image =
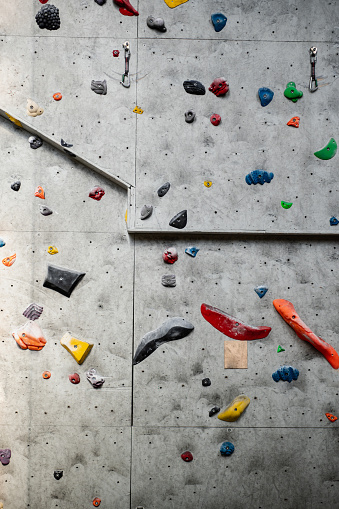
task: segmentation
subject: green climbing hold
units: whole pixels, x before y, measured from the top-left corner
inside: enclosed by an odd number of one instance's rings
[[[283,201],[281,201],[281,206],[286,209],[292,208],[291,207],[293,204],[294,203]]]
[[[285,351],[284,347],[283,349],[279,344],[278,346],[277,353],[279,353]]]
[[[284,92],[284,96],[289,99],[293,101],[291,102],[295,102],[303,96],[303,92],[296,89],[296,84],[293,82],[289,82],[288,84],[287,82],[286,88]]]
[[[334,157],[337,151],[337,144],[333,137],[331,138],[327,145],[322,149],[314,153],[314,155],[320,159],[324,160],[328,160]]]

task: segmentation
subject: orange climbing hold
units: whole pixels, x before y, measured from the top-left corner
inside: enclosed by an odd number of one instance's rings
[[[28,321],[25,325],[12,332],[12,336],[20,347],[25,350],[27,349],[35,351],[40,351],[44,347],[46,343],[46,339],[43,337],[43,333],[39,326],[33,321]]]
[[[332,414],[331,413],[327,413],[325,414],[326,416],[331,422],[335,422],[338,418]]]
[[[298,116],[291,118],[287,123],[288,126],[292,126],[298,128],[299,128],[299,125],[300,117],[296,117]]]
[[[99,507],[101,503],[101,499],[99,498],[95,498],[93,501],[93,506],[98,507]]]
[[[62,98],[62,94],[60,93],[55,93],[53,96],[54,100],[56,101],[60,101]]]
[[[45,194],[43,188],[40,186],[38,186],[35,191],[35,196],[41,198],[41,199],[45,199]]]
[[[2,261],[2,262],[5,266],[9,267],[14,264],[14,263],[16,259],[16,254],[15,252],[12,256],[4,258]]]
[[[51,372],[47,371],[44,371],[42,375],[44,379],[49,379],[51,376]]]

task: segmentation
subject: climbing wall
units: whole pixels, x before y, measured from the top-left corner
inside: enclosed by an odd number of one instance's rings
[[[5,509],[47,508],[160,509],[269,509],[276,507],[307,509],[338,507],[338,422],[331,415],[339,417],[337,375],[335,354],[323,354],[297,336],[272,305],[276,298],[292,302],[297,316],[307,324],[302,331],[322,346],[320,337],[339,351],[337,225],[329,218],[338,217],[337,155],[325,161],[313,155],[333,138],[338,141],[338,43],[339,10],[337,2],[267,2],[147,0],[114,0],[45,1],[59,9],[60,28],[50,31],[39,28],[34,17],[44,5],[40,0],[2,1],[0,24],[0,143],[2,148],[0,254],[1,265],[0,350],[4,370],[0,390],[0,504]],[[269,327],[268,335],[252,341],[234,339],[207,322],[200,311],[202,303],[219,309],[236,330],[241,322],[249,325],[246,332]],[[15,339],[27,342],[24,311],[33,302],[44,308],[36,322],[47,342],[40,351],[22,350]],[[50,288],[47,269],[50,264],[84,274],[68,297]],[[81,365],[59,342],[66,334],[94,345]],[[225,421],[217,418],[239,394],[251,400],[248,406],[231,412],[239,420]],[[318,47],[316,68],[319,90],[309,92],[310,46]],[[274,174],[272,181],[249,186],[244,179],[255,170]],[[207,89],[217,77],[225,77],[229,84],[227,95],[218,97]],[[203,83],[205,95],[188,94],[182,85],[187,79]],[[287,83],[293,81],[302,96],[296,103],[283,96]],[[168,225],[172,217],[187,209],[187,225],[180,230]],[[226,26],[217,33],[210,18],[214,12],[227,16]],[[267,86],[274,94],[272,101],[263,108],[257,90]],[[130,48],[128,87],[122,87],[127,40]],[[150,15],[164,19],[166,32],[146,25]],[[107,95],[96,94],[91,88],[92,79],[100,84],[106,79]],[[44,110],[40,116],[28,116],[27,100]],[[102,385],[94,388],[86,373],[95,368]],[[31,135],[41,137],[43,145],[33,151],[28,140]],[[225,456],[220,451],[226,441],[234,445],[234,454]],[[99,186],[105,193],[99,201],[88,196]],[[156,190],[169,181],[170,190],[161,198]],[[197,114],[193,123],[184,122],[188,109]],[[295,116],[300,117],[299,129],[286,124]],[[174,317],[180,317],[181,330],[173,332]],[[211,125],[210,116],[221,115],[220,125]],[[177,261],[169,265],[168,252],[177,252]],[[139,16],[127,15],[124,10],[138,9]],[[153,213],[142,220],[144,205]],[[278,378],[293,374],[293,381],[273,380]],[[34,195],[39,185],[46,199]],[[76,357],[80,342],[70,348]],[[176,286],[163,286],[164,278],[171,281]]]

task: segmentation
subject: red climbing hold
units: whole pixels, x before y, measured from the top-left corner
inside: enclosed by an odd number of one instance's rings
[[[41,2],[39,3],[45,4],[49,1],[47,0],[38,0]]]
[[[331,422],[335,422],[338,418],[332,414],[331,413],[327,413],[325,414],[326,416]]]
[[[113,52],[113,57],[119,57],[120,52],[118,51],[120,50],[113,50],[112,54]]]
[[[80,383],[80,377],[78,373],[74,373],[69,375],[69,379],[72,384],[76,384]]]
[[[89,197],[97,201],[100,201],[101,199],[105,194],[105,192],[103,188],[99,186],[95,186],[89,193]]]
[[[220,124],[221,120],[221,119],[220,115],[216,114],[212,114],[212,116],[210,118],[211,123],[215,126],[218,126]]]
[[[138,16],[139,14],[137,10],[130,4],[129,0],[114,0],[114,3],[120,7],[122,9],[119,9],[122,14],[127,15],[133,15]]]
[[[288,126],[292,126],[298,128],[299,128],[299,125],[300,117],[294,117],[290,119],[287,123]]]
[[[191,452],[187,451],[186,451],[181,454],[181,458],[186,462],[189,462],[193,460],[193,456]]]

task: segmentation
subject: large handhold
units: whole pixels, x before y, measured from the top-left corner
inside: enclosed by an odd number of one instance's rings
[[[178,253],[176,248],[174,247],[169,247],[169,248],[165,250],[162,256],[165,263],[171,264],[175,263],[178,259]]]
[[[183,84],[185,91],[190,94],[199,95],[205,95],[206,91],[205,86],[200,82],[196,80],[185,80]]]
[[[296,85],[295,82],[289,82],[288,84],[287,82],[286,88],[284,92],[284,96],[289,99],[293,102],[297,102],[303,95],[303,92],[296,89]]]
[[[187,2],[189,0],[164,0],[165,2],[170,8],[174,8]]]
[[[10,256],[3,259],[2,262],[5,266],[9,267],[13,265],[16,260],[16,253],[14,253],[14,254]]]
[[[170,220],[169,225],[173,227],[178,229],[182,229],[186,226],[187,222],[187,210],[183,210],[177,214]]]
[[[219,32],[225,27],[227,22],[227,18],[224,14],[220,13],[215,13],[211,15],[211,20],[215,30],[215,32]]]
[[[113,0],[115,4],[119,6],[120,8],[119,10],[121,14],[128,15],[133,15],[138,16],[139,14],[137,10],[133,7],[129,1],[130,0]]]
[[[21,314],[30,320],[34,321],[38,319],[41,315],[43,311],[43,307],[40,306],[34,303],[32,303],[24,310],[25,311]]]
[[[66,332],[63,336],[60,341],[61,345],[71,354],[78,364],[82,364],[87,357],[93,347],[93,343],[85,342],[87,341],[80,340],[72,336],[71,332]]]
[[[154,206],[145,204],[142,208],[140,214],[140,219],[143,220],[147,219],[148,218],[152,215],[153,211],[153,207]]]
[[[218,419],[229,422],[233,422],[238,420],[238,419],[250,403],[250,399],[244,395],[238,395],[223,412],[218,415]]]
[[[176,285],[176,276],[173,274],[169,274],[167,275],[163,275],[161,281],[163,286],[168,287],[175,287]]]
[[[162,197],[166,195],[170,188],[170,184],[171,183],[167,182],[161,186],[158,190],[157,193],[159,197]]]
[[[337,149],[337,144],[334,138],[331,138],[327,145],[322,149],[314,153],[314,155],[318,158],[323,160],[327,160],[331,159],[336,155]]]
[[[174,317],[167,320],[158,328],[156,330],[148,332],[142,339],[137,348],[133,361],[133,365],[139,364],[141,362],[154,352],[158,347],[167,342],[184,338],[192,332],[194,328],[192,324],[183,318],[179,317]]]
[[[101,199],[105,194],[105,193],[104,189],[100,186],[94,186],[90,191],[88,196],[97,201],[100,201]]]
[[[320,352],[335,370],[339,368],[339,356],[335,349],[321,338],[314,334],[308,326],[301,320],[292,303],[284,299],[276,299],[272,302],[275,308],[285,321],[289,325],[293,328],[299,338],[311,344]]]
[[[216,96],[221,96],[226,95],[226,94],[229,90],[229,84],[224,77],[220,77],[215,79],[212,83],[209,88],[209,91],[213,92]]]
[[[91,90],[100,95],[106,95],[107,93],[107,84],[106,80],[100,81],[91,80]]]
[[[39,107],[35,102],[29,99],[28,98],[26,107],[27,109],[27,114],[30,116],[35,117],[40,115],[44,112],[43,108]]]
[[[105,380],[105,379],[98,374],[96,370],[97,369],[92,368],[87,372],[86,373],[87,380],[91,383],[94,388],[98,388],[102,386],[104,384]]]
[[[157,18],[151,15],[147,17],[147,26],[150,28],[155,29],[162,32],[166,32],[167,30],[165,26],[165,23],[163,18],[157,17]]]
[[[220,452],[222,456],[229,456],[233,454],[235,448],[233,444],[230,442],[225,442],[221,445],[220,450]]]
[[[29,321],[21,327],[12,332],[12,336],[20,347],[25,350],[40,351],[46,345],[46,340],[43,335],[42,331],[38,324],[33,321]]]
[[[43,284],[44,287],[52,289],[68,297],[70,297],[73,291],[77,285],[85,275],[87,273],[83,273],[73,270],[64,268],[50,264],[48,264],[47,275]]]
[[[8,465],[10,462],[11,454],[11,450],[9,449],[0,449],[0,461],[3,466]]]
[[[60,28],[60,24],[59,9],[53,5],[49,4],[41,8],[38,12],[35,17],[37,23],[40,29],[46,29],[51,31],[56,30]]]
[[[279,382],[280,380],[284,381],[288,381],[289,383],[293,380],[297,380],[299,375],[299,370],[290,366],[285,366],[287,365],[283,366],[282,366],[275,371],[272,375],[272,377],[275,382]]]
[[[267,337],[271,330],[271,327],[264,326],[254,327],[246,324],[238,319],[219,309],[202,303],[201,308],[201,312],[204,318],[215,328],[227,336],[237,340],[252,340],[261,339]]]
[[[272,101],[274,96],[274,92],[270,89],[266,87],[259,88],[258,93],[258,94],[260,101],[262,107],[266,107]]]
[[[265,183],[270,183],[273,178],[274,178],[274,174],[272,172],[268,172],[263,170],[255,170],[251,172],[245,177],[245,182],[249,185],[253,184],[254,185],[258,184],[262,185]]]

